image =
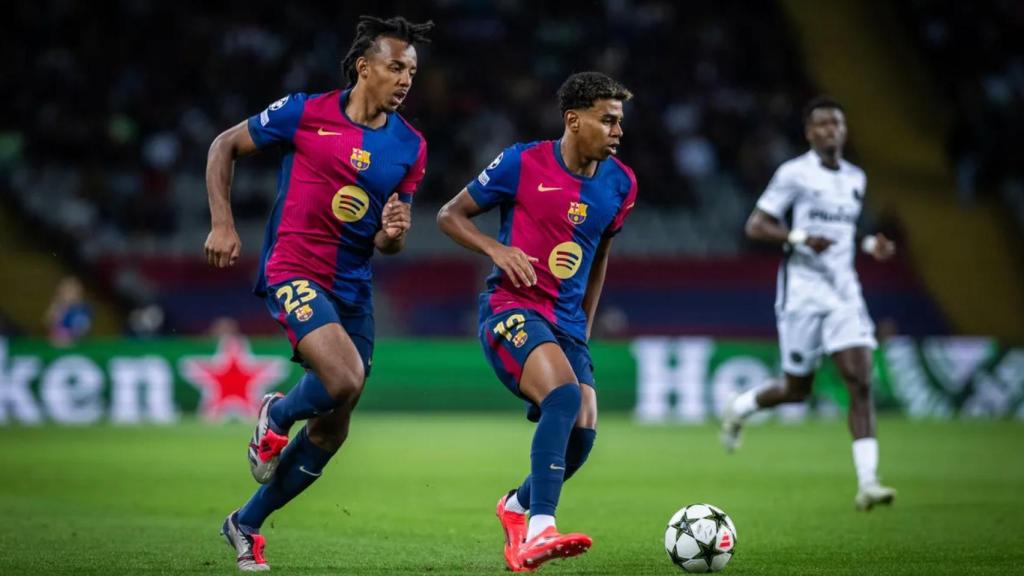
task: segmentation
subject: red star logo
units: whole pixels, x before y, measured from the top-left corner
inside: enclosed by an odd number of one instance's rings
[[[287,360],[273,356],[253,356],[246,338],[228,337],[220,339],[214,357],[196,356],[182,357],[179,362],[180,374],[201,392],[200,414],[209,419],[221,419],[228,414],[249,418],[256,416],[264,391],[277,382],[287,374]]]

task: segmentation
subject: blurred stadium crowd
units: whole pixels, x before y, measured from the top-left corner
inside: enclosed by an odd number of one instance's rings
[[[737,2],[701,7],[659,2],[548,3],[453,1],[397,3],[391,11],[438,22],[432,46],[421,51],[421,70],[405,113],[429,138],[430,169],[416,201],[436,206],[451,196],[510,142],[558,136],[562,128],[553,93],[569,71],[598,68],[622,79],[639,96],[629,113],[623,158],[637,170],[645,205],[686,208],[735,226],[735,215],[745,211],[776,165],[803,148],[798,127],[801,102],[811,94],[781,16],[771,4],[750,7]],[[194,252],[206,226],[203,174],[206,150],[215,135],[287,93],[327,91],[340,83],[339,63],[353,34],[354,15],[381,7],[314,3],[285,6],[278,2],[220,3],[187,9],[159,2],[119,2],[104,8],[70,3],[20,3],[10,16],[22,33],[24,58],[12,63],[21,87],[6,107],[20,143],[13,182],[17,204],[48,227],[73,239],[85,257],[141,249]],[[277,169],[273,157],[242,165],[235,190],[235,210],[240,221],[261,224],[273,199]],[[695,233],[683,250],[704,251],[702,235]],[[735,246],[718,233],[712,253]]]
[[[971,204],[982,194],[996,194],[1012,213],[1020,230],[1024,230],[1024,142],[1019,136],[1024,133],[1024,4],[1006,0],[970,3],[917,1],[901,3],[902,15],[910,34],[923,50],[938,88],[953,103],[952,131],[946,144],[956,169],[958,197],[962,203]]]
[[[537,0],[311,3],[266,2],[176,3],[125,0],[97,5],[66,1],[16,3],[6,9],[4,45],[16,44],[19,57],[5,61],[5,77],[19,82],[0,113],[0,199],[91,282],[105,287],[130,308],[156,303],[169,310],[167,326],[189,333],[218,314],[241,316],[243,327],[269,327],[269,319],[247,324],[245,316],[264,315],[256,298],[243,311],[214,305],[243,292],[251,277],[265,220],[276,190],[277,160],[272,153],[243,161],[236,172],[232,204],[248,257],[238,271],[216,280],[194,262],[209,228],[204,175],[207,148],[216,134],[289,92],[324,92],[340,85],[340,65],[359,13],[402,14],[411,19],[436,21],[432,45],[420,50],[420,71],[403,114],[428,136],[429,172],[418,194],[410,252],[469,287],[456,293],[462,309],[473,309],[465,295],[479,288],[481,269],[433,230],[432,213],[510,142],[555,137],[562,131],[554,95],[559,83],[572,71],[597,68],[622,80],[638,97],[628,109],[621,157],[637,171],[642,200],[615,249],[628,256],[744,258],[753,250],[742,235],[743,222],[777,164],[805,150],[799,115],[802,104],[817,91],[805,74],[793,32],[776,3],[679,3],[666,0],[616,0],[547,3]],[[955,103],[957,120],[949,141],[965,203],[984,190],[997,190],[1017,211],[1024,230],[1024,190],[1019,159],[1024,87],[1019,5],[1009,2],[964,5],[909,1],[899,3],[904,23],[934,64],[939,85]],[[757,262],[752,275],[759,297],[737,293],[737,317],[757,311],[754,330],[738,328],[735,333],[770,334],[774,268]],[[403,282],[394,280],[395,291],[384,290],[385,314],[402,315]],[[690,269],[669,271],[665,289],[687,285],[695,276]],[[904,269],[906,294],[890,304],[897,310],[920,289]],[[932,309],[917,330],[942,332],[945,324]],[[406,316],[401,331],[420,334],[419,323]],[[651,296],[630,288],[618,293],[635,300]],[[388,263],[378,273],[383,283],[396,274]],[[722,297],[715,282],[697,288]],[[180,313],[202,311],[201,317],[184,321]],[[435,311],[450,305],[427,299]],[[977,47],[977,53],[962,53],[965,44]],[[406,279],[421,272],[403,267]],[[707,306],[732,306],[716,299]]]

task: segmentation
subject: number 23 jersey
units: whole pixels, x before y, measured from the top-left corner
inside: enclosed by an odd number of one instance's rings
[[[346,303],[372,313],[372,273],[370,262],[375,247],[373,238],[380,229],[383,206],[395,191],[403,202],[409,203],[425,172],[426,160],[426,142],[422,135],[396,113],[389,113],[383,126],[375,129],[355,123],[344,112],[350,91],[333,91],[321,95],[292,94],[279,100],[248,120],[249,132],[258,149],[279,146],[283,153],[276,201],[267,225],[255,293],[265,296],[267,287],[299,277],[312,280]]]

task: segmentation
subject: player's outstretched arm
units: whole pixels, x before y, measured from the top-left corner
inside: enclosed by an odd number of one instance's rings
[[[783,223],[779,219],[759,208],[755,208],[746,223],[745,230],[747,237],[756,241],[778,244],[784,244],[788,243],[794,245],[805,244],[818,253],[822,252],[835,242],[823,236],[809,235],[806,231],[797,229],[791,230]]]
[[[247,122],[243,121],[223,132],[215,138],[209,149],[207,162],[206,179],[211,216],[211,230],[204,245],[205,256],[209,264],[218,268],[233,266],[240,255],[241,245],[240,239],[235,228],[230,205],[230,190],[233,176],[234,162],[236,158],[254,153],[257,149],[248,131]]]
[[[465,188],[438,211],[437,222],[442,231],[462,246],[479,253],[487,255],[508,277],[517,288],[521,285],[532,286],[536,284],[536,274],[532,264],[537,258],[527,255],[518,248],[503,245],[493,238],[481,232],[470,219],[484,212]]]
[[[391,255],[400,252],[404,247],[406,233],[411,226],[411,205],[400,200],[398,193],[393,193],[389,198],[384,207],[382,213],[381,229],[375,234],[374,241],[376,248],[383,254]]]
[[[591,269],[582,305],[587,318],[586,339],[589,341],[600,297],[605,279],[612,240],[612,236],[606,236],[601,239],[596,251],[594,263]]]

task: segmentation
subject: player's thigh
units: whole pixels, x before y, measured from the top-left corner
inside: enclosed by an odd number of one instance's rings
[[[785,374],[799,377],[813,374],[818,364],[822,351],[822,328],[823,316],[819,314],[805,313],[790,311],[779,313],[777,320],[781,361],[782,369]]]
[[[309,279],[296,278],[267,287],[265,303],[270,314],[285,332],[293,348],[293,361],[302,362],[298,348],[299,344],[311,334],[326,325],[340,322],[337,309],[329,292]]]
[[[534,311],[522,309],[512,309],[490,315],[481,321],[479,335],[485,356],[498,378],[514,394],[531,402],[534,401],[522,392],[520,385],[523,378],[527,361],[537,348],[546,343],[557,343],[556,338],[547,322]]]
[[[872,349],[866,346],[856,346],[835,351],[831,356],[842,378],[848,387],[869,384],[872,370]]]
[[[341,305],[330,292],[309,279],[296,278],[269,287],[266,302],[272,315],[284,329],[293,347],[293,359],[312,369],[334,395],[340,392],[356,392],[361,388],[366,372],[364,364],[369,358],[365,349],[372,351],[372,314],[342,316]],[[363,345],[356,346],[345,327],[353,327],[358,332],[352,335]],[[367,323],[369,327],[369,346],[364,342]]]
[[[366,376],[362,358],[354,342],[339,322],[325,324],[311,332],[298,343],[297,350],[304,362],[327,386],[330,392],[359,392]]]
[[[519,389],[522,395],[536,404],[540,405],[550,392],[559,387],[566,384],[579,385],[576,376],[564,352],[557,342],[548,341],[536,346],[530,353],[525,362],[519,384]]]

